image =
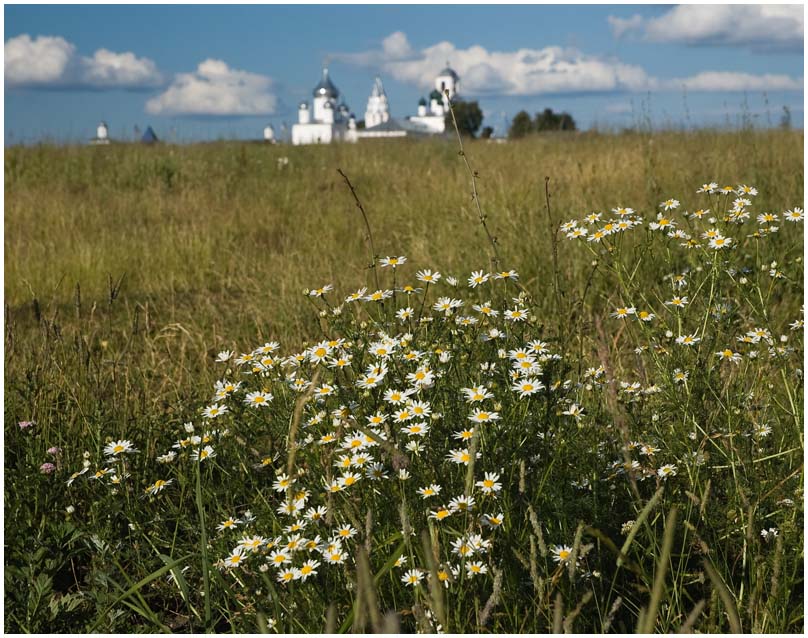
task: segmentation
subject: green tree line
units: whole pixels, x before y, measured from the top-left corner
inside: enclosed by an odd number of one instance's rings
[[[575,121],[571,115],[565,112],[560,113],[556,113],[551,109],[547,108],[537,114],[532,118],[526,111],[522,110],[514,116],[507,136],[511,139],[516,139],[525,137],[533,133],[539,133],[549,131],[575,131],[577,128]]]

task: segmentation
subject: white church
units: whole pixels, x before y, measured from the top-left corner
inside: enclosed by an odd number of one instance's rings
[[[435,87],[429,96],[429,102],[422,98],[419,102],[417,116],[411,116],[407,119],[412,123],[425,127],[430,133],[440,134],[445,132],[445,116],[449,111],[449,103],[459,92],[459,77],[455,71],[449,67],[448,64],[437,76],[434,83]],[[448,90],[448,98],[446,93]]]
[[[306,100],[300,103],[298,111],[298,123],[292,126],[292,141],[294,145],[329,143],[336,141],[356,142],[356,122],[344,101],[337,103],[340,93],[329,77],[327,68],[324,67],[321,80],[313,90],[312,108]]]
[[[293,145],[324,143],[339,141],[354,143],[363,138],[389,138],[443,134],[445,130],[445,116],[448,112],[450,102],[459,92],[459,75],[447,65],[435,78],[433,91],[429,95],[429,102],[422,97],[419,102],[416,115],[406,117],[403,122],[397,121],[390,116],[388,99],[380,77],[376,76],[366,107],[364,129],[358,129],[355,117],[343,100],[337,104],[340,93],[329,77],[327,68],[323,69],[322,78],[313,91],[312,107],[305,101],[300,103],[298,111],[298,123],[292,126],[292,141]]]

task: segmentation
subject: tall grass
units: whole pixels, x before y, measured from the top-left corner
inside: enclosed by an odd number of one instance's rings
[[[183,147],[15,148],[6,151],[6,395],[5,410],[6,630],[11,631],[256,631],[391,630],[500,631],[802,631],[802,327],[802,224],[785,222],[781,212],[803,204],[802,132],[588,135],[540,138],[513,144],[464,143],[476,174],[475,198],[456,145],[435,141],[301,148],[224,144]],[[356,378],[375,360],[369,346],[388,336],[400,351],[418,350],[437,377],[415,395],[438,413],[424,439],[409,437],[393,421],[376,430],[363,419],[376,410],[392,411],[377,388],[357,389]],[[342,546],[346,557],[307,580],[283,583],[261,566],[293,519],[275,510],[304,486],[308,505],[327,506],[327,516],[302,532],[328,539],[339,525],[351,525],[357,535]],[[337,455],[315,438],[333,431],[340,440],[358,428],[376,444],[369,449],[391,478],[326,492],[322,481],[338,480]],[[709,224],[683,214],[705,205],[737,243],[729,251],[687,250],[648,226],[669,196],[683,200],[669,215],[696,238]],[[560,224],[618,206],[632,206],[646,221],[640,229],[597,243],[565,239]],[[757,186],[750,220],[740,227],[722,220],[732,197],[694,193],[704,181]],[[509,351],[543,340],[535,377],[546,388],[524,398],[512,390]],[[452,437],[477,406],[500,413],[502,420],[475,429],[467,465],[453,465],[445,455],[465,444]],[[272,365],[248,375],[251,365],[213,361],[220,349],[243,353],[274,339],[283,344]],[[488,231],[495,240],[501,269],[517,269],[520,277],[467,288],[468,271],[490,268]],[[478,532],[493,545],[475,555],[488,572],[474,577],[450,544]],[[353,355],[352,368],[337,372],[314,359],[317,342],[343,337],[346,343],[325,348]],[[225,377],[245,385],[215,400],[231,409],[224,417],[203,418],[214,382]],[[345,294],[378,281],[395,294],[383,303],[342,304]],[[243,531],[264,539],[236,568],[223,566]],[[427,517],[429,511],[461,495],[478,503],[440,523]],[[526,322],[484,317],[470,308],[489,299],[496,310],[527,310]],[[760,211],[780,213],[780,233],[749,238]],[[393,357],[384,387],[403,389],[413,364]],[[139,452],[108,460],[104,448],[119,438],[133,441]],[[654,310],[655,322],[611,317],[617,307]],[[188,421],[205,442],[181,444],[172,463],[156,462],[176,441],[189,440]],[[483,383],[494,397],[468,406],[460,389]],[[348,176],[373,231],[370,261],[366,229],[339,168]],[[450,314],[430,309],[443,294],[463,299],[466,306]],[[244,406],[246,390],[273,393],[269,409]],[[415,281],[419,267],[442,271],[444,280],[433,285]],[[290,386],[289,371],[312,383],[309,393],[297,394]],[[499,474],[496,498],[480,488],[486,472]],[[379,256],[407,255],[403,268],[382,268]],[[425,500],[415,490],[434,482],[443,488],[437,499]],[[751,344],[736,341],[753,328],[769,331]],[[445,588],[437,575],[451,565],[460,569]],[[213,445],[215,458],[192,461],[203,444]],[[275,491],[272,483],[285,473],[298,484]],[[693,332],[702,340],[693,349],[674,340]],[[328,382],[337,389],[333,398],[318,397],[314,390]],[[497,529],[480,524],[502,510],[505,522]],[[402,583],[409,569],[421,571],[415,588]],[[480,339],[494,326],[503,332],[501,342]],[[689,297],[681,311],[665,303],[676,295]],[[739,365],[716,355],[726,349],[740,353]],[[216,530],[230,516],[241,521],[236,530]],[[171,482],[151,496],[143,491],[170,477]],[[456,316],[477,315],[479,323],[462,326]],[[107,467],[121,480],[91,476]],[[330,282],[334,292],[303,294]],[[445,283],[450,272],[461,279],[458,289]],[[405,283],[423,289],[408,296]],[[408,305],[410,318],[394,315]]]
[[[60,307],[61,317],[72,314],[76,282],[81,285],[83,299],[91,303],[107,296],[107,277],[123,277],[124,301],[161,311],[161,319],[206,326],[224,319],[233,338],[233,322],[250,331],[254,322],[276,321],[283,338],[311,331],[300,324],[306,301],[296,293],[318,280],[365,281],[367,261],[363,229],[337,169],[342,168],[351,178],[372,219],[379,253],[402,251],[414,261],[445,269],[467,268],[487,245],[471,195],[467,173],[454,144],[441,142],[380,141],[358,146],[297,147],[225,144],[146,148],[141,146],[12,148],[6,151],[5,298],[13,310],[37,300]],[[558,219],[623,203],[647,211],[672,193],[688,193],[703,180],[754,182],[761,192],[760,206],[772,208],[802,196],[802,132],[752,132],[728,133],[588,135],[543,138],[502,145],[479,142],[469,145],[480,188],[503,258],[517,264],[528,280],[543,286],[550,271],[546,256],[550,247],[544,209],[544,177],[551,177],[553,209]],[[568,277],[585,277],[585,265],[571,259],[561,265]]]

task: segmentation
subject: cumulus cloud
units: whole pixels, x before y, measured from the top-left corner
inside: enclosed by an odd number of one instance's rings
[[[475,94],[525,95],[576,92],[634,90],[648,88],[653,83],[641,67],[586,55],[577,50],[558,47],[548,47],[541,49],[521,49],[514,51],[490,51],[477,45],[464,49],[455,47],[451,42],[444,41],[417,51],[412,48],[404,33],[395,32],[383,40],[381,49],[373,51],[335,54],[334,58],[348,63],[375,68],[391,75],[397,80],[413,84],[425,89],[429,88],[437,71],[444,67],[448,59],[461,78],[461,87],[464,92]]]
[[[795,79],[786,75],[770,74],[756,75],[738,72],[705,71],[690,77],[670,80],[666,83],[671,90],[682,88],[692,91],[708,91],[729,92],[752,91],[801,91],[803,87],[803,78]]]
[[[224,61],[209,59],[200,63],[195,72],[177,74],[168,88],[162,93],[148,101],[146,105],[147,112],[153,114],[204,116],[247,116],[272,114],[276,109],[277,97],[270,91],[272,80],[266,76],[230,68]]]
[[[689,4],[676,6],[659,17],[644,18],[636,14],[627,19],[611,16],[607,19],[615,36],[619,38],[632,33],[640,34],[643,39],[652,42],[679,43],[697,46],[727,46],[746,47],[759,52],[802,52],[804,44],[804,9],[802,5],[729,5]]]
[[[385,55],[393,59],[397,59],[406,58],[412,55],[412,49],[405,34],[401,30],[393,33],[382,41],[382,48]]]
[[[4,45],[4,66],[5,82],[8,87],[93,89],[98,90],[110,88],[129,89],[143,89],[158,86],[163,82],[162,76],[153,61],[147,58],[140,58],[130,52],[118,53],[100,48],[90,57],[80,56],[74,45],[60,36],[39,36],[32,38],[26,33],[7,40]]]
[[[460,77],[461,93],[473,95],[507,95],[520,96],[550,94],[625,92],[656,90],[727,91],[802,90],[803,80],[775,74],[758,75],[717,71],[706,71],[687,78],[663,79],[649,75],[641,66],[622,63],[618,60],[588,55],[576,49],[551,46],[540,49],[521,49],[513,51],[490,51],[478,45],[463,49],[445,41],[415,51],[403,33],[395,32],[383,40],[380,50],[335,54],[334,58],[351,64],[368,67],[389,74],[397,80],[429,90],[437,72],[449,61]],[[618,30],[635,29],[638,21],[631,17],[618,24]]]
[[[92,86],[105,87],[143,87],[159,85],[162,81],[162,77],[154,63],[150,59],[136,57],[132,52],[116,53],[102,48],[95,52],[91,58],[83,58],[83,77],[85,82]]]
[[[6,83],[10,85],[23,85],[57,83],[64,78],[68,69],[75,57],[75,47],[64,39],[60,37],[41,36],[32,40],[29,35],[23,34],[5,42],[4,49],[4,71]]]

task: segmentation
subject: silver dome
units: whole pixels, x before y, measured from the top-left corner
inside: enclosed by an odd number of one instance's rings
[[[339,96],[339,92],[335,85],[331,81],[328,75],[328,69],[324,68],[321,80],[320,81],[313,91],[313,97],[323,97],[336,98]]]

